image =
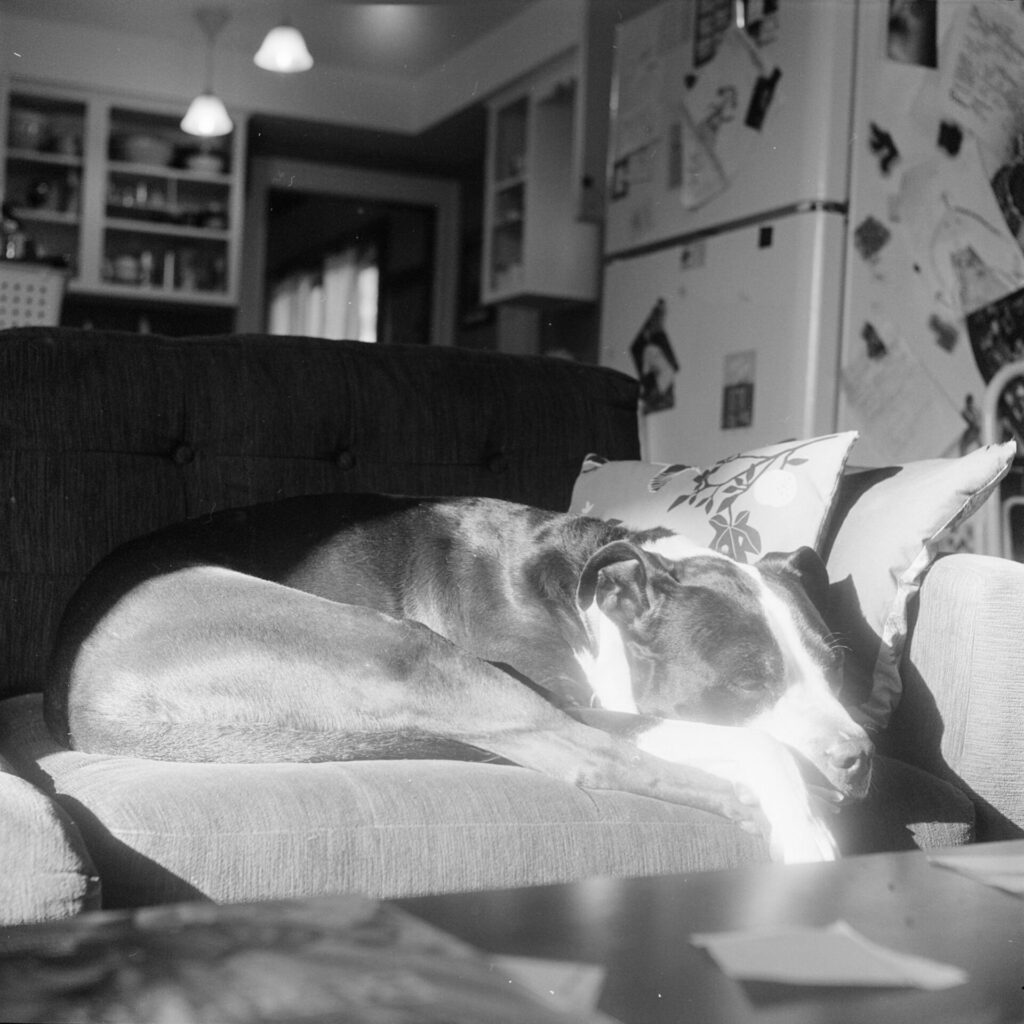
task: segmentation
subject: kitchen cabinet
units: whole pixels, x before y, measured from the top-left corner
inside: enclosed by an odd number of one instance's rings
[[[4,197],[15,217],[23,224],[26,236],[41,256],[65,257],[73,275],[77,276],[80,260],[81,198],[84,164],[82,149],[86,119],[86,106],[83,102],[40,95],[30,98],[12,94],[8,115]],[[5,255],[22,257],[34,255],[22,251]]]
[[[587,302],[597,299],[599,230],[596,224],[579,220],[575,137],[578,127],[578,77],[573,54],[499,93],[488,104],[488,143],[485,194],[482,296],[485,302],[515,301],[540,303]]]
[[[244,155],[244,118],[234,114],[235,132],[224,138],[205,141],[181,132],[179,124],[184,108],[96,95],[52,92],[14,83],[6,96],[3,169],[3,198],[21,222],[38,258],[65,257],[70,268],[69,295],[130,299],[137,304],[153,303],[227,307],[237,304]]]

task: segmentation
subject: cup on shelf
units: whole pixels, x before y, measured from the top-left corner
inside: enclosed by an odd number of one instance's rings
[[[113,279],[119,283],[138,284],[140,279],[140,265],[137,257],[130,254],[122,254],[115,257],[112,262]]]

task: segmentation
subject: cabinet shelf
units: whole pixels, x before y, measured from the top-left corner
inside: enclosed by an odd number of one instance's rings
[[[81,281],[71,281],[68,286],[68,292],[83,295],[109,295],[115,297],[133,298],[186,305],[209,305],[230,306],[234,305],[233,299],[227,294],[210,290],[167,288],[156,285],[142,285],[104,280],[100,288],[83,285]]]
[[[24,222],[28,221],[72,227],[77,227],[80,222],[79,214],[72,212],[18,206],[13,208],[12,212],[17,219]]]
[[[104,223],[107,230],[136,234],[155,235],[178,238],[188,238],[208,240],[228,241],[231,237],[231,231],[227,229],[206,228],[199,226],[190,226],[120,217],[107,217]]]
[[[82,168],[84,161],[80,156],[34,150],[15,148],[8,148],[7,153],[7,158],[9,162],[27,163],[68,168]]]
[[[152,164],[135,163],[111,159],[107,161],[110,173],[172,180],[187,181],[215,185],[221,185],[228,189],[232,184],[234,179],[230,174],[198,171],[188,169]]]

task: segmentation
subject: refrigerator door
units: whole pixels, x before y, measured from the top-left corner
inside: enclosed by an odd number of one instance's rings
[[[734,0],[674,0],[625,23],[619,30],[605,243],[605,253],[620,254],[648,244],[679,239],[698,231],[781,210],[809,201],[843,203],[847,199],[850,108],[853,72],[856,4],[851,0],[790,0],[744,5],[753,19],[755,9],[765,12],[744,31],[730,29],[721,35],[722,23],[733,24]]]
[[[910,50],[892,31],[886,4],[873,0],[859,4],[857,76],[851,168],[850,224],[838,423],[862,433],[854,455],[860,464],[881,464],[958,454],[978,445],[985,382],[973,348],[967,314],[972,314],[976,338],[983,333],[986,310],[1024,285],[1024,257],[1008,228],[990,183],[1000,161],[979,144],[980,136],[956,123],[970,124],[970,118],[950,102],[952,75],[963,71],[965,96],[969,82],[1020,74],[997,34],[989,49],[981,24],[958,53],[954,29],[958,19],[971,17],[976,5],[944,0],[933,10],[939,17],[928,26],[929,45]],[[989,9],[1002,18],[1001,4]]]
[[[835,213],[808,212],[770,219],[680,245],[668,246],[643,254],[607,262],[601,332],[601,363],[640,376],[643,383],[642,442],[646,459],[704,465],[738,451],[795,437],[807,437],[834,431],[840,307],[839,275],[831,270],[842,265],[845,220]]]

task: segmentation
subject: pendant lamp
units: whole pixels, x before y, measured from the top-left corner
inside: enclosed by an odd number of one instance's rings
[[[230,17],[227,10],[219,7],[207,7],[196,10],[195,15],[207,39],[207,57],[205,87],[203,91],[193,100],[181,122],[181,127],[186,133],[202,137],[215,137],[229,134],[233,129],[233,123],[223,103],[213,92],[213,63],[215,40]]]
[[[313,65],[313,59],[299,30],[289,24],[283,23],[270,30],[254,57],[255,64],[263,69],[279,73],[295,73],[309,70]]]

